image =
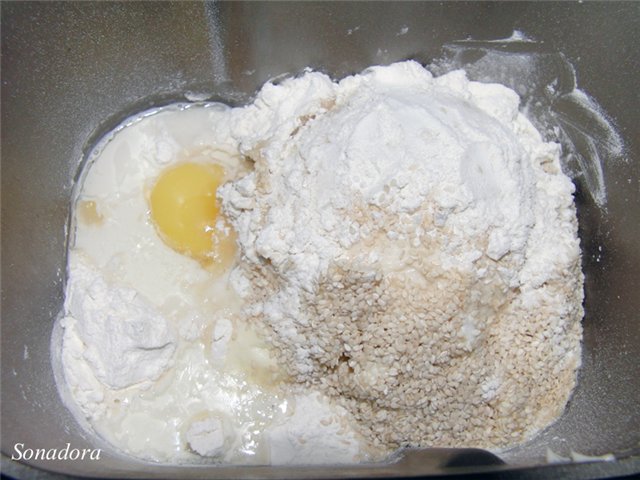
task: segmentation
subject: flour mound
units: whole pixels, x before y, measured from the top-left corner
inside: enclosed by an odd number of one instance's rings
[[[253,104],[232,113],[231,131],[245,155],[255,162],[255,171],[219,189],[224,210],[237,230],[242,259],[234,278],[245,279],[254,287],[247,295],[247,314],[262,328],[296,382],[321,388],[354,415],[363,434],[381,446],[452,446],[503,447],[523,441],[559,416],[574,386],[580,359],[582,278],[572,182],[560,170],[558,144],[546,143],[518,109],[518,94],[501,85],[470,82],[461,70],[436,78],[414,61],[374,68],[336,83],[314,71],[276,85],[266,84]]]

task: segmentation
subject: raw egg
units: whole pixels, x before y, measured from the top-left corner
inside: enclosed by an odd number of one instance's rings
[[[231,263],[235,254],[235,237],[219,207],[216,197],[216,190],[225,180],[225,171],[220,165],[189,162],[185,162],[169,168],[160,174],[150,193],[149,199],[151,210],[151,217],[163,241],[176,251],[188,255],[206,265],[216,265],[225,266]]]

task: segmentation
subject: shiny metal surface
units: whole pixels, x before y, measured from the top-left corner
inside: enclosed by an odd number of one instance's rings
[[[17,442],[36,448],[101,446],[104,450],[100,461],[29,461],[43,470],[86,476],[163,478],[244,477],[339,477],[416,475],[542,465],[547,447],[565,456],[571,449],[590,455],[614,454],[621,459],[640,454],[640,298],[636,293],[640,282],[640,99],[637,82],[640,21],[640,3],[406,3],[242,2],[207,4],[187,2],[82,3],[2,3],[2,389],[2,452],[10,457]],[[596,207],[579,177],[577,198],[586,278],[584,357],[578,388],[565,414],[558,422],[527,445],[501,455],[508,465],[497,465],[493,457],[468,451],[430,450],[409,454],[396,465],[316,468],[225,468],[152,465],[120,456],[81,431],[59,400],[51,369],[49,345],[54,320],[61,306],[66,226],[71,186],[84,152],[96,138],[129,114],[150,106],[197,96],[242,103],[267,79],[311,66],[338,78],[370,66],[414,57],[426,64],[442,55],[443,44],[466,38],[482,40],[509,37],[515,28],[544,43],[552,51],[561,51],[575,67],[579,86],[594,97],[613,118],[626,142],[626,162],[606,162],[604,168],[608,202],[605,210]]]

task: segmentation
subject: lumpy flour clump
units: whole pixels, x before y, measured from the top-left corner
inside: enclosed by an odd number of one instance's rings
[[[374,68],[336,83],[316,71],[276,84],[266,84],[251,105],[231,111],[230,132],[242,154],[254,161],[254,171],[218,189],[222,207],[237,232],[241,258],[231,278],[247,304],[244,312],[276,348],[279,361],[298,387],[321,389],[356,418],[359,431],[380,446],[473,446],[497,449],[523,441],[559,416],[574,386],[580,355],[583,280],[572,182],[560,170],[559,145],[544,142],[530,122],[518,110],[519,96],[505,86],[470,82],[461,70],[436,78],[414,61]]]

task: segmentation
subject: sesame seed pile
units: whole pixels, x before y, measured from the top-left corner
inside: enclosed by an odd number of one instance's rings
[[[403,446],[500,448],[523,442],[560,415],[575,385],[575,373],[580,361],[582,282],[579,254],[567,264],[559,262],[548,282],[536,288],[510,286],[503,273],[518,270],[525,258],[511,254],[497,261],[484,257],[475,261],[473,268],[442,266],[441,253],[455,235],[446,228],[436,226],[427,214],[418,229],[408,220],[404,226],[398,216],[377,216],[377,220],[358,218],[374,227],[371,235],[333,265],[314,291],[304,293],[300,309],[307,317],[298,321],[295,338],[281,333],[282,325],[259,313],[254,318],[278,353],[279,361],[298,384],[319,388],[352,413],[362,434],[374,446],[387,451]],[[268,265],[246,267],[245,273],[255,285],[261,285],[258,304],[279,288]],[[386,252],[395,251],[391,267],[357,252]],[[293,362],[302,347],[310,355],[311,367]],[[430,230],[431,234],[417,241],[414,231]],[[487,242],[485,238],[469,239],[470,244]],[[471,316],[475,320],[472,328],[465,325]]]
[[[400,447],[474,447],[500,449],[523,442],[554,421],[563,411],[575,385],[580,359],[583,285],[573,183],[561,170],[559,145],[546,142],[521,112],[517,93],[501,85],[471,82],[461,70],[436,78],[415,62],[405,62],[374,68],[336,83],[314,71],[276,85],[267,85],[239,117],[237,129],[243,152],[256,166],[251,174],[222,188],[223,207],[238,234],[241,257],[237,278],[244,277],[246,314],[263,333],[293,383],[301,389],[319,389],[347,410],[365,440],[384,452]]]

